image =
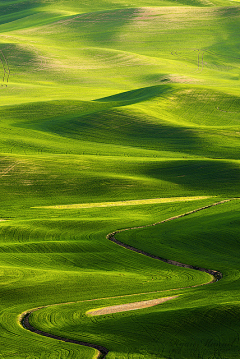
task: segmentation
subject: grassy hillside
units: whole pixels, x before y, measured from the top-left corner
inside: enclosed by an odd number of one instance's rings
[[[240,70],[239,31],[240,6],[238,1],[218,0],[132,0],[70,1],[62,0],[0,1],[0,197],[2,205],[0,211],[0,359],[84,359],[97,358],[98,352],[93,349],[40,336],[23,328],[19,321],[20,314],[33,308],[44,307],[31,315],[30,322],[38,329],[65,337],[104,346],[110,351],[105,358],[126,359],[210,359],[236,359],[240,356],[239,331],[239,236],[240,122],[239,74]],[[121,232],[115,236],[122,242],[154,255],[192,265],[223,272],[221,281],[206,285],[213,279],[208,273],[169,265],[120,247],[106,239],[107,234],[120,229],[145,226],[230,198],[234,200],[155,226]],[[93,317],[86,314],[89,310],[108,306],[164,297],[179,295],[175,299],[151,308]]]

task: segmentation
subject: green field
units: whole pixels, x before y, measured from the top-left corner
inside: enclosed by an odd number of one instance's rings
[[[30,315],[30,324],[41,331],[61,337],[102,346],[109,349],[106,359],[240,359],[240,272],[239,268],[240,160],[240,50],[239,46],[240,4],[238,0],[7,0],[0,0],[0,222],[0,359],[96,359],[99,353],[96,349],[43,336],[26,330],[21,324],[21,314],[40,307]],[[172,265],[124,248],[109,240],[107,235],[114,232],[118,241],[153,255],[193,266],[222,272],[223,278],[211,284],[213,277],[209,273]],[[89,315],[90,310],[156,299],[177,297],[152,307],[96,316]]]

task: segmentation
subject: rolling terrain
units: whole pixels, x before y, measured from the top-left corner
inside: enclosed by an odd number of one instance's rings
[[[102,357],[110,359],[237,359],[240,355],[239,249],[240,175],[240,93],[239,89],[240,61],[239,37],[240,15],[239,1],[221,0],[130,0],[67,1],[63,0],[0,0],[0,185],[0,359],[86,359]],[[40,333],[27,330],[23,317],[30,312],[29,325]],[[185,267],[170,265],[170,261],[189,265]],[[221,273],[216,281],[209,270]],[[103,347],[106,352],[100,355],[98,349]],[[109,240],[113,232],[116,242]],[[203,268],[208,271],[191,269]]]

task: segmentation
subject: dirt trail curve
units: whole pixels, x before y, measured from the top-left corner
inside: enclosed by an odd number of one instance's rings
[[[176,261],[170,260],[157,256],[151,254],[131,246],[125,244],[119,241],[112,236],[113,237],[108,238],[108,239],[117,244],[125,248],[144,255],[164,262],[173,265],[190,269],[192,269],[208,273],[214,277],[214,279],[206,284],[209,284],[217,281],[223,277],[222,273],[218,271],[203,268],[182,263]]]
[[[35,310],[30,311],[23,316],[21,320],[22,327],[30,331],[38,334],[44,336],[58,340],[66,342],[85,346],[98,350],[99,352],[98,358],[100,359],[104,359],[109,351],[104,347],[97,345],[72,339],[70,339],[59,336],[42,331],[35,328],[29,323],[29,318],[32,312],[37,310],[38,309],[33,309]]]
[[[155,259],[165,262],[169,264],[177,266],[196,270],[205,272],[213,276],[215,278],[210,282],[206,284],[208,284],[217,281],[222,278],[222,273],[218,271],[203,268],[182,263],[176,261],[163,258],[149,253],[142,250],[123,243],[115,238],[115,234],[130,230],[138,229],[142,229],[158,225],[173,220],[178,219],[197,212],[234,200],[236,198],[231,198],[233,199],[228,199],[211,204],[179,215],[172,217],[169,218],[162,221],[147,225],[118,230],[109,234],[108,234],[106,238],[115,243],[125,248],[152,258]]]
[[[145,255],[154,259],[160,260],[169,264],[201,271],[208,273],[214,277],[212,281],[204,284],[209,284],[217,281],[222,278],[222,273],[218,271],[192,266],[175,261],[162,258],[148,253],[123,243],[117,240],[114,236],[118,233],[129,230],[145,228],[157,225],[189,215],[197,212],[203,210],[237,199],[238,198],[231,198],[233,199],[228,199],[218,202],[184,213],[153,224],[146,225],[137,227],[133,227],[116,231],[111,233],[106,236],[107,239],[125,248],[141,254]],[[48,306],[33,309],[21,314],[19,320],[22,326],[26,329],[37,334],[58,340],[71,343],[86,346],[98,350],[99,352],[98,359],[104,359],[109,351],[107,348],[97,345],[93,344],[72,339],[70,339],[59,336],[42,331],[35,328],[29,323],[29,318],[31,314],[35,311],[48,307],[53,305],[46,305]],[[59,304],[52,304],[54,305],[67,304],[71,303],[61,303]],[[202,286],[201,285],[191,286],[193,287]],[[92,300],[85,300],[88,301],[94,301]],[[178,289],[184,289],[183,287]]]

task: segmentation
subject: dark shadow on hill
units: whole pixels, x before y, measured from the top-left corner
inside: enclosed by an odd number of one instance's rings
[[[121,106],[124,106],[136,103],[145,101],[161,96],[163,96],[173,90],[172,86],[168,84],[164,84],[166,85],[158,85],[140,88],[133,90],[124,92],[95,100],[95,101],[100,102],[113,102]]]
[[[120,110],[114,109],[114,110],[98,112],[87,115],[80,116],[77,118],[73,117],[64,117],[60,116],[55,118],[43,119],[39,118],[31,122],[31,118],[34,118],[32,112],[28,114],[29,118],[29,122],[15,122],[13,126],[26,128],[44,132],[53,133],[63,137],[83,141],[88,141],[105,144],[122,145],[122,146],[140,148],[148,150],[165,151],[187,153],[192,155],[197,154],[206,154],[207,152],[198,136],[192,131],[188,131],[184,128],[146,122],[142,119],[127,112],[125,113]]]
[[[131,36],[131,31],[136,31],[134,21],[142,17],[145,10],[144,7],[123,8],[123,4],[121,2],[118,9],[111,10],[99,11],[78,15],[73,18],[71,22],[67,22],[65,32],[73,32],[76,37],[80,37],[90,44],[97,46],[109,46],[109,44],[120,45],[121,46],[130,42],[134,42]],[[181,0],[178,4],[203,7],[201,6],[207,6],[200,0]],[[151,17],[141,20],[145,22],[146,26],[152,25],[154,21],[156,22],[155,18],[150,16]],[[175,6],[176,2],[172,0],[172,4]],[[127,24],[130,28],[126,29]],[[128,36],[125,37],[127,30]],[[62,27],[63,23],[58,25]],[[161,14],[160,10],[158,14]],[[117,8],[118,5],[115,3]],[[133,6],[137,3],[133,4]]]
[[[234,355],[238,356],[239,351],[238,340],[239,317],[240,311],[239,306],[235,304],[220,304],[215,301],[207,304],[200,303],[200,306],[192,308],[192,301],[197,298],[194,296],[188,297],[186,307],[180,301],[179,306],[175,303],[174,311],[171,303],[162,305],[148,309],[134,312],[127,312],[107,316],[103,316],[88,324],[88,330],[96,335],[103,335],[107,338],[110,336],[117,339],[114,350],[128,355],[126,343],[128,343],[130,336],[132,349],[135,353],[136,357],[144,358],[146,354],[150,352],[153,358],[205,358],[209,357],[224,358],[230,357]],[[144,339],[139,343],[140,332]],[[109,346],[110,342],[106,340],[103,345]],[[211,286],[207,286],[206,291],[211,290]],[[154,332],[154,336],[150,334]]]
[[[1,16],[0,20],[0,24],[4,24],[21,19],[23,19],[32,14],[36,13],[37,12],[33,10],[35,10],[41,6],[42,8],[47,5],[45,5],[41,0],[35,0],[33,1],[28,0],[24,1],[20,1],[16,2],[9,1],[5,1],[5,3],[4,4],[0,4],[0,12]]]
[[[239,197],[240,195],[239,183],[240,179],[240,167],[236,164],[220,160],[181,160],[177,161],[170,161],[150,163],[149,164],[145,173],[149,177],[174,183],[188,190],[195,191],[200,194],[209,194],[213,195]]]
[[[59,23],[57,21],[54,25],[56,29],[61,28],[61,33],[67,33],[69,34],[74,33],[74,37],[83,39],[89,43],[98,44],[104,42],[114,42],[117,35],[121,32],[121,28],[125,26],[130,20],[136,16],[137,9],[133,8],[122,8],[124,9],[109,10],[92,12],[88,12],[78,15],[72,17],[64,22],[64,20]]]
[[[87,103],[63,101],[47,102],[17,106],[13,108],[4,109],[2,116],[8,118],[8,116],[16,119],[13,125],[17,127],[21,127],[49,133],[53,133],[62,137],[83,141],[89,141],[98,143],[109,144],[159,151],[168,151],[185,155],[193,155],[214,158],[238,159],[240,155],[240,149],[235,147],[224,147],[219,145],[213,134],[210,147],[208,139],[209,131],[206,129],[206,140],[203,130],[193,129],[181,126],[175,126],[163,121],[157,123],[139,113],[132,112],[128,109],[122,108],[117,108],[116,104],[121,102],[98,102]],[[132,93],[132,101],[140,101],[140,97],[135,96],[138,91]],[[142,95],[147,99],[147,94]],[[116,99],[118,95],[111,97]]]
[[[87,115],[91,115],[95,113],[101,113],[109,109],[126,106],[140,102],[146,101],[166,94],[173,90],[170,84],[165,85],[158,85],[122,92],[118,94],[92,101],[66,100],[58,100],[35,102],[10,106],[4,106],[0,108],[0,114],[1,118],[12,119],[19,124],[38,125],[40,120],[44,124],[46,120],[49,121],[59,121],[61,124],[65,122],[70,125],[72,120],[81,118]],[[28,52],[18,53],[18,57],[22,55],[21,59],[24,66],[27,61],[33,61]],[[4,50],[4,52],[17,50],[17,48],[8,45],[0,48]],[[11,64],[15,66],[15,58],[11,56]],[[93,121],[88,117],[91,128]],[[59,127],[57,122],[55,127]]]
[[[0,46],[0,51],[2,54],[3,59],[5,56],[5,61],[13,73],[18,72],[32,71],[37,69],[38,67],[39,69],[39,63],[40,61],[37,54],[32,51],[28,49],[25,49],[21,46],[17,44],[7,43],[1,43]],[[3,62],[2,65],[6,65]],[[9,106],[10,109],[13,106]]]

